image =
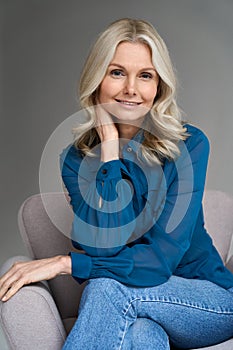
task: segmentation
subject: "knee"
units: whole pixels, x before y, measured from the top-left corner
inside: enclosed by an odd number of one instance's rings
[[[163,349],[165,350],[170,349],[168,336],[164,329],[157,323],[150,319],[144,318],[137,318],[136,322],[132,325],[129,331],[131,334],[133,349]]]
[[[109,278],[97,278],[95,279],[90,279],[87,285],[86,290],[88,293],[105,295],[104,294],[112,295],[116,293],[120,292],[124,293],[124,291],[126,288],[126,287],[117,281],[113,279]]]
[[[129,288],[128,288],[114,279],[106,278],[98,278],[89,280],[87,285],[84,290],[81,301],[80,305],[81,309],[86,303],[90,302],[93,307],[93,302],[95,302],[103,305],[103,307],[107,307],[107,305],[114,305],[116,309],[120,311],[123,315],[126,307],[131,299],[130,292]]]
[[[94,279],[90,279],[86,285],[82,294],[81,303],[81,304],[91,299],[94,300],[100,299],[103,300],[106,293],[114,289],[114,280],[107,278],[98,278]]]

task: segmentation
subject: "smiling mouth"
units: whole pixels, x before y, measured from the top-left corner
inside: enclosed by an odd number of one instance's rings
[[[117,102],[125,105],[132,106],[136,106],[141,104],[142,102],[127,101],[125,100],[115,99]]]

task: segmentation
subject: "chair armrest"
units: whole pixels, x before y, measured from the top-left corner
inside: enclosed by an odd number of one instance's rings
[[[6,302],[0,302],[0,321],[10,348],[16,350],[29,348],[33,350],[61,350],[61,349],[66,337],[66,333],[61,319],[54,301],[50,293],[45,284],[40,282],[31,285],[25,286],[9,300]],[[2,273],[7,269],[6,266],[11,266],[12,261],[29,260],[28,258],[22,259],[16,257],[6,262],[1,270]]]

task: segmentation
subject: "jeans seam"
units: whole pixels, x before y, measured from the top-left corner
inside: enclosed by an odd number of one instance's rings
[[[116,310],[121,317],[122,315],[122,313],[117,307],[111,298],[105,290],[105,294],[108,299]],[[123,311],[123,316],[125,316],[125,314]]]
[[[116,350],[121,350],[123,345],[124,339],[126,334],[128,323],[129,325],[129,321],[127,318],[127,314],[130,308],[131,306],[132,308],[132,303],[137,300],[140,300],[140,298],[136,298],[132,300],[129,301],[128,305],[128,307],[126,302],[126,306],[123,308],[123,312],[119,311],[115,304],[110,297],[106,291],[105,290],[105,294],[106,296],[114,307],[118,313],[122,318],[124,321],[124,329],[123,329],[121,338],[119,346],[120,347]],[[135,316],[134,319],[136,319]]]
[[[135,298],[131,300],[130,299],[128,306],[123,313],[124,316],[126,317],[129,310],[132,306],[133,302],[137,301],[137,300],[141,301],[140,298]]]
[[[126,333],[128,324],[129,324],[129,320],[127,320],[127,314],[129,311],[129,310],[132,306],[133,302],[137,301],[139,300],[140,302],[140,298],[135,298],[131,300],[130,300],[127,307],[126,307],[124,312],[123,310],[123,314],[125,321],[125,325],[121,341],[119,349],[120,350],[122,349],[123,343]],[[137,317],[134,317],[134,319],[135,321]]]
[[[232,315],[233,313],[233,309],[232,311],[224,310],[216,310],[191,304],[189,303],[181,302],[169,301],[157,299],[156,300],[152,300],[136,299],[139,300],[143,303],[151,302],[155,302],[167,304],[171,304],[179,306],[188,307],[186,308],[191,308],[199,310],[213,313],[217,314]]]
[[[122,348],[126,333],[127,329],[128,322],[126,318],[125,320],[125,324],[123,332],[120,343],[119,348],[119,350],[123,349]]]

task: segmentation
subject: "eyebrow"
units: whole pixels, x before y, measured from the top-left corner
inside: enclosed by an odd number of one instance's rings
[[[113,63],[115,62],[111,63],[110,62],[109,66],[115,66],[123,69],[127,69],[125,67],[117,63]],[[155,71],[156,72],[155,68],[153,67],[147,67],[140,69],[140,71],[151,70]]]

